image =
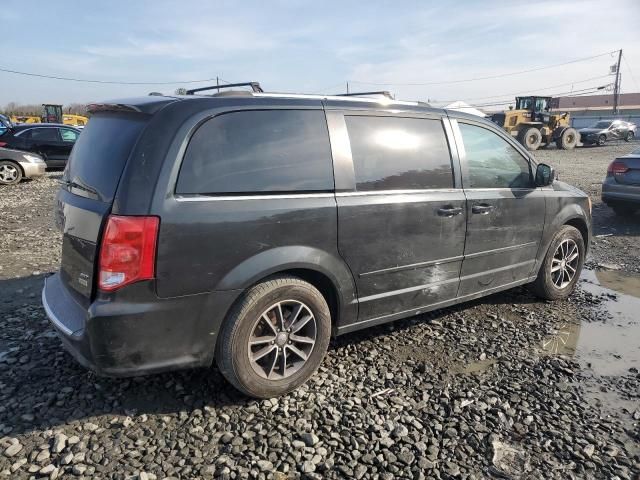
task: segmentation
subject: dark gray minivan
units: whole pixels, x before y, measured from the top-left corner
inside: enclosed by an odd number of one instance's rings
[[[61,271],[47,278],[43,293],[44,309],[68,350],[84,365],[101,374],[115,376],[135,375],[178,368],[216,365],[235,387],[254,397],[271,397],[291,391],[309,378],[321,363],[331,336],[421,313],[528,283],[543,299],[566,299],[576,285],[590,239],[591,207],[587,194],[557,180],[551,167],[536,163],[527,151],[490,121],[457,112],[430,108],[419,103],[359,98],[237,92],[211,95],[151,96],[92,105],[92,118],[73,149],[57,198],[57,221],[63,233]]]

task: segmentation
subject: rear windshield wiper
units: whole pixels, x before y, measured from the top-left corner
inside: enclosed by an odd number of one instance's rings
[[[69,188],[73,188],[81,190],[89,193],[97,197],[99,196],[97,190],[74,181],[68,180],[59,180],[59,183]]]

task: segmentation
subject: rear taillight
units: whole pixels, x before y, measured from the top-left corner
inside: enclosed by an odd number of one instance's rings
[[[626,173],[629,169],[627,165],[622,161],[616,160],[609,165],[607,172],[614,175],[617,174],[622,174]]]
[[[0,142],[0,147],[5,147],[7,144],[7,142]]]
[[[159,223],[159,218],[151,216],[125,216],[109,215],[100,248],[98,278],[98,287],[104,291],[113,291],[125,285],[142,280],[154,278],[155,268],[156,246]]]

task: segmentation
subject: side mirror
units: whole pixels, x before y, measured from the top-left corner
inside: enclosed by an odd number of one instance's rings
[[[554,169],[550,166],[542,163],[537,165],[535,177],[535,182],[537,187],[543,187],[551,185],[556,178],[556,173]]]

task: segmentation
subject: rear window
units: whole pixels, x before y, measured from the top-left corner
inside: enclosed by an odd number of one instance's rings
[[[132,114],[109,112],[101,112],[93,115],[75,143],[67,164],[64,176],[65,180],[72,181],[96,191],[101,200],[108,202],[112,200],[115,194],[118,183],[126,162],[135,143],[147,121],[148,117],[138,114]]]
[[[453,177],[450,154],[441,120],[393,117],[355,116],[345,116],[352,152],[357,191],[453,188]]]
[[[329,138],[323,111],[307,110],[267,110],[263,111],[243,111],[227,113],[208,120],[195,132],[189,143],[181,168],[176,188],[176,194],[223,194],[322,191],[332,190],[334,186]]]

